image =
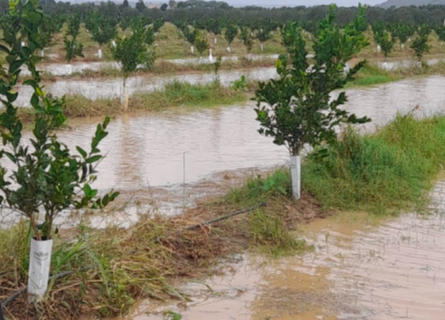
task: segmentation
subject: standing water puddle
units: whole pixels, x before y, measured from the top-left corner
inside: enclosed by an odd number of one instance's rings
[[[224,276],[216,276],[202,282],[192,282],[181,289],[190,295],[193,302],[162,304],[151,301],[141,303],[127,319],[140,320],[164,319],[163,312],[169,310],[182,314],[182,320],[232,319],[273,320],[294,320],[337,319],[360,320],[413,319],[443,320],[445,313],[445,269],[443,265],[445,258],[445,222],[443,218],[445,206],[445,182],[440,182],[432,192],[435,211],[431,215],[421,216],[414,214],[405,214],[397,218],[373,218],[366,214],[344,213],[332,218],[319,220],[302,227],[298,235],[304,235],[314,246],[314,251],[303,255],[267,261],[263,258],[247,257],[236,264],[227,265],[233,269]]]

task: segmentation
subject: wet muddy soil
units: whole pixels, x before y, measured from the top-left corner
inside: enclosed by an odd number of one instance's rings
[[[396,319],[429,320],[442,320],[445,313],[445,269],[443,265],[445,258],[445,210],[445,182],[439,182],[432,193],[433,201],[428,214],[422,215],[411,213],[391,218],[380,218],[361,213],[344,213],[325,219],[320,219],[301,227],[298,234],[314,245],[314,251],[303,255],[281,258],[275,260],[253,255],[235,257],[236,262],[227,263],[225,275],[202,280],[190,281],[181,288],[189,296],[190,301],[160,303],[155,301],[143,301],[134,309],[132,314],[123,319],[146,320],[165,319],[167,311],[181,314],[183,320],[225,319],[280,320],[294,319],[309,320],[321,319],[376,320]]]

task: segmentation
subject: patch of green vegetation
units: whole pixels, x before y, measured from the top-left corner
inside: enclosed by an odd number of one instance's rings
[[[250,216],[250,225],[251,249],[276,257],[286,255],[302,253],[310,248],[305,241],[297,238],[293,232],[295,225],[287,223],[283,209],[283,203],[292,203],[291,190],[291,181],[289,172],[286,168],[281,168],[264,177],[249,177],[243,186],[232,190],[227,194],[224,200],[226,204],[240,204],[244,207],[254,206],[262,202],[266,202],[268,206],[255,210]]]
[[[145,106],[153,110],[158,110],[170,107],[178,107],[182,106],[189,107],[208,107],[220,105],[227,105],[242,101],[246,101],[247,97],[246,95],[235,91],[229,88],[222,86],[217,80],[205,85],[185,83],[177,81],[167,84],[163,90],[145,94],[134,94],[130,101],[130,110],[132,105],[139,109]]]
[[[263,202],[271,198],[284,198],[289,197],[291,190],[291,182],[288,170],[281,168],[268,175],[265,177],[258,176],[254,177],[253,176],[249,177],[246,182],[242,187],[231,190],[225,197],[225,201],[236,204],[243,203],[247,206],[252,206],[258,203]]]
[[[345,210],[363,210],[380,214],[390,214],[397,213],[401,210],[422,209],[427,202],[426,192],[432,187],[432,182],[441,169],[445,161],[445,117],[436,117],[429,119],[417,120],[410,116],[398,116],[394,121],[376,133],[361,136],[350,128],[339,142],[324,149],[317,150],[308,156],[302,168],[302,181],[304,190],[310,191],[323,206]]]
[[[286,255],[290,255],[307,251],[310,247],[306,243],[306,241],[297,238],[286,226],[283,220],[278,214],[272,214],[265,210],[261,209],[255,211],[251,216],[250,221],[251,247],[260,252],[276,257]]]
[[[364,86],[380,84],[399,80],[403,78],[400,74],[384,70],[376,65],[367,63],[358,73],[355,80],[347,86]]]

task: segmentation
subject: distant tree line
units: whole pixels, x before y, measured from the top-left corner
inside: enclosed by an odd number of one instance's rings
[[[222,1],[211,1],[193,0],[178,2],[171,0],[160,8],[148,8],[142,0],[137,3],[135,7],[130,6],[128,0],[119,4],[110,1],[97,4],[90,2],[79,4],[72,4],[68,2],[56,2],[52,0],[40,0],[45,12],[52,17],[66,21],[68,16],[75,14],[80,16],[82,22],[86,22],[91,12],[97,11],[115,24],[121,24],[124,28],[129,26],[134,19],[140,17],[152,21],[159,19],[177,24],[193,25],[202,30],[211,23],[226,26],[230,24],[252,28],[258,28],[265,21],[271,21],[280,26],[290,20],[299,22],[302,27],[310,32],[314,32],[319,21],[324,18],[330,6],[323,6],[307,7],[303,6],[274,8],[266,8],[254,6],[235,8]],[[423,24],[436,25],[443,25],[445,17],[445,6],[435,5],[415,6],[386,9],[377,7],[367,7],[366,21],[372,25],[375,21],[411,25],[419,25]],[[357,7],[339,7],[337,13],[337,23],[341,26],[348,24],[356,17],[358,11]],[[0,0],[0,13],[3,15],[8,12],[9,5],[7,0]]]

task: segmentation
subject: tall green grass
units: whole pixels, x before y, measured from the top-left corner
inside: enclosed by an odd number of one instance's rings
[[[137,94],[133,95],[130,101],[130,106],[151,106],[151,109],[163,109],[169,107],[177,107],[181,106],[192,107],[205,107],[228,104],[241,101],[245,101],[247,97],[243,94],[226,87],[222,86],[218,80],[216,80],[208,84],[192,84],[185,82],[176,81],[169,83],[161,90],[150,93]]]
[[[353,82],[348,85],[351,86],[363,86],[380,84],[398,80],[399,80],[403,77],[398,74],[384,70],[375,64],[366,63],[358,73],[356,78]]]
[[[292,254],[301,253],[313,248],[307,245],[305,241],[297,238],[293,233],[295,226],[288,221],[283,206],[287,204],[292,205],[291,194],[291,184],[289,172],[286,168],[281,168],[264,177],[258,176],[253,176],[249,177],[244,185],[233,189],[225,196],[224,201],[225,205],[232,205],[246,207],[254,206],[265,201],[266,206],[258,209],[249,215],[249,227],[251,249],[275,257]]]
[[[348,210],[363,210],[379,213],[394,213],[416,207],[421,208],[426,202],[426,191],[431,188],[435,177],[443,167],[445,160],[445,118],[438,117],[422,120],[417,120],[410,116],[397,116],[393,122],[374,134],[362,136],[350,129],[339,142],[322,151],[316,151],[308,156],[302,170],[302,176],[303,188],[309,191],[326,207]]]

